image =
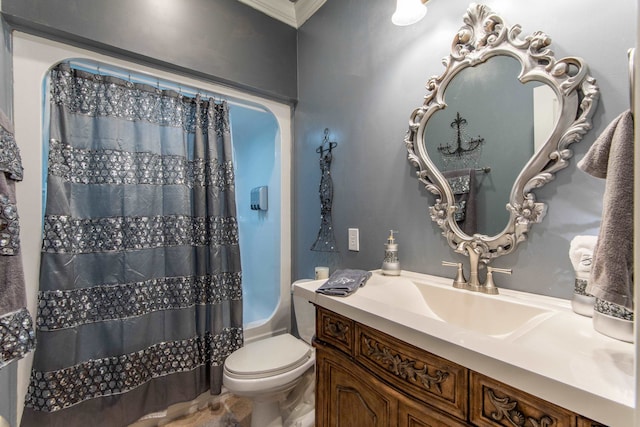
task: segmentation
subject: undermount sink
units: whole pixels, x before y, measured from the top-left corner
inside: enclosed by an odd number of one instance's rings
[[[458,289],[451,287],[444,287],[426,283],[414,282],[432,313],[441,321],[483,334],[494,336],[505,336],[532,327],[554,314],[548,309],[517,302],[500,295],[490,295]]]

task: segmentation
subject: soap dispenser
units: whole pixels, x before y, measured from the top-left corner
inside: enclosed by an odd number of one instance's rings
[[[396,276],[400,275],[401,270],[398,255],[398,245],[395,241],[394,234],[398,232],[390,229],[390,234],[385,245],[385,253],[384,258],[381,269],[383,274],[391,276]]]

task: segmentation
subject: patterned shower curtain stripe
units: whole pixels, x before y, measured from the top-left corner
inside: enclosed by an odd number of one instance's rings
[[[39,292],[39,306],[36,324],[39,330],[45,331],[75,327],[83,324],[143,315],[155,311],[185,308],[201,304],[205,305],[219,304],[227,300],[242,300],[241,282],[242,278],[239,272],[194,277],[169,277],[131,283],[113,285],[109,284],[71,290],[43,291]],[[88,311],[85,306],[91,307]]]
[[[205,391],[221,392],[223,360],[243,344],[242,323],[242,280],[235,201],[234,175],[227,104],[187,97],[171,91],[78,70],[62,64],[51,71],[51,127],[48,157],[48,174],[36,326],[38,341],[22,425],[99,426],[126,426],[148,412],[161,410],[176,402],[190,400]]]
[[[51,139],[49,146],[49,173],[64,179],[68,182],[87,184],[143,184],[166,185],[185,185],[191,188],[208,186],[224,192],[234,184],[234,171],[232,161],[220,162],[216,159],[207,161],[200,159],[189,160],[183,156],[175,155],[162,155],[146,152],[130,152],[112,149],[90,149],[75,148],[61,141]]]
[[[161,126],[182,127],[188,132],[196,132],[196,122],[203,120],[195,115],[196,105],[183,102],[179,94],[148,85],[134,83],[110,76],[105,76],[71,68],[62,64],[51,72],[52,87],[51,92],[52,102],[60,106],[70,113],[75,113],[95,117],[106,117],[122,119],[129,121],[141,121],[157,124]],[[200,113],[207,115],[205,111]]]
[[[208,363],[214,366],[223,365],[226,358],[230,353],[226,349],[227,343],[241,341],[241,332],[235,329],[225,329],[222,334],[215,336],[210,333],[183,340],[159,343],[138,352],[111,357],[92,360],[52,372],[33,371],[32,375],[29,394],[25,403],[27,407],[46,412],[53,412],[71,407],[86,400],[126,393],[153,379],[177,373],[191,371]]]
[[[182,215],[113,217],[99,218],[76,218],[66,215],[46,215],[44,219],[44,228],[43,251],[54,253],[89,253],[154,248],[184,245],[200,246],[213,245],[238,245],[238,228],[236,218],[230,217],[193,217]]]

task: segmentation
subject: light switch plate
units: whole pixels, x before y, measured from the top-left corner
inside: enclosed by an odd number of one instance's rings
[[[359,229],[357,228],[349,228],[348,231],[348,249],[351,251],[359,251]]]

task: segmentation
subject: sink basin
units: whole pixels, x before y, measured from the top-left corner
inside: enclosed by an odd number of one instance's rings
[[[515,298],[502,291],[500,295],[490,295],[453,288],[450,280],[433,281],[425,281],[407,274],[400,277],[389,277],[374,273],[365,286],[357,291],[358,295],[396,309],[409,312],[436,320],[484,335],[500,338],[515,337],[529,330],[555,313],[552,309]]]
[[[501,336],[510,335],[517,331],[524,332],[555,313],[545,308],[522,303],[502,295],[489,295],[426,283],[414,282],[431,312],[441,321],[483,334],[494,336]]]

